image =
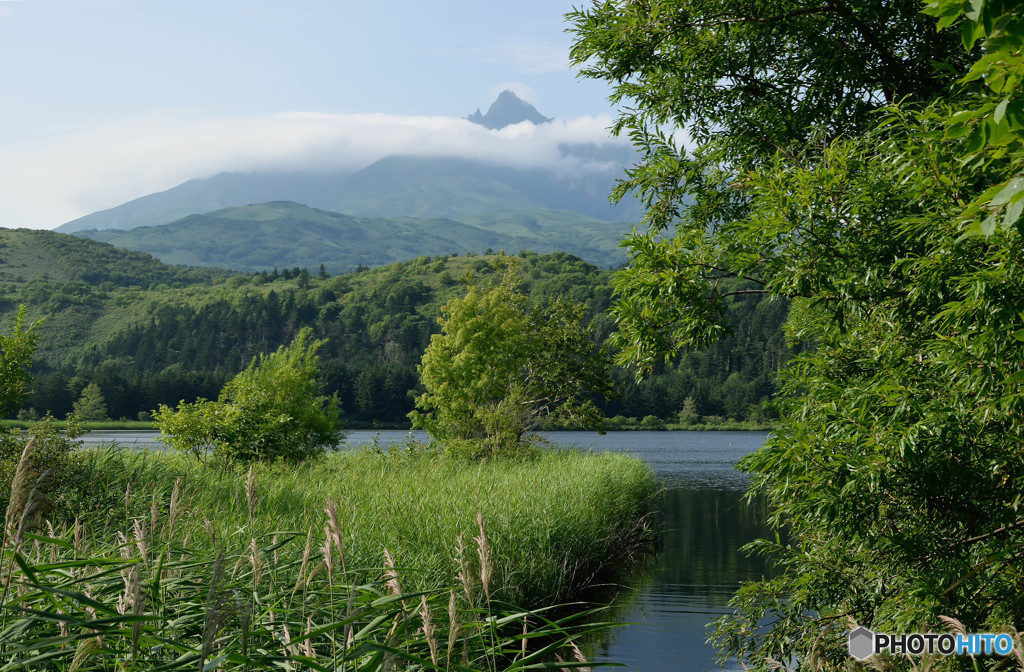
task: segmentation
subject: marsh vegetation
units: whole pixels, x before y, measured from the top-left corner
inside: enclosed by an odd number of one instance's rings
[[[6,514],[0,649],[8,669],[98,670],[185,669],[521,669],[560,658],[578,666],[580,636],[603,625],[596,619],[581,620],[584,609],[552,611],[550,605],[571,601],[584,587],[622,566],[652,538],[646,520],[658,488],[649,467],[626,456],[543,451],[515,461],[463,462],[420,446],[335,454],[297,464],[254,464],[248,468],[207,465],[180,455],[107,449],[66,452],[67,440],[55,436],[36,438],[20,457]],[[62,453],[61,473],[44,474],[40,455],[52,466],[54,453]]]

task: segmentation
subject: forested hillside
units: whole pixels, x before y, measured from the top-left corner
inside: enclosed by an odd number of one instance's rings
[[[28,305],[32,319],[42,319],[32,394],[26,405],[39,414],[49,411],[62,418],[90,382],[100,386],[110,418],[144,419],[158,404],[215,396],[226,379],[244,367],[255,355],[273,350],[307,326],[328,343],[322,351],[322,379],[327,392],[338,392],[346,419],[362,423],[404,423],[418,385],[417,363],[434,332],[442,304],[467,290],[460,280],[472,274],[481,279],[493,275],[492,256],[434,256],[337,276],[313,268],[242,274],[225,271],[167,266],[144,254],[122,251],[105,244],[53,232],[0,230],[0,303],[6,328],[20,303]],[[685,408],[691,419],[763,419],[762,402],[773,394],[775,374],[789,354],[780,332],[787,306],[747,295],[730,304],[735,333],[711,349],[687,355],[637,386],[630,372],[615,370],[620,396],[603,404],[606,414],[676,420]],[[521,253],[524,284],[534,302],[561,295],[586,304],[600,340],[615,327],[604,311],[611,299],[610,273],[564,253],[545,255]]]

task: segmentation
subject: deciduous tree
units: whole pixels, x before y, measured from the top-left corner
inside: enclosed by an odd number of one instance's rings
[[[414,426],[424,428],[449,448],[481,454],[509,453],[518,450],[527,434],[536,428],[545,416],[567,418],[584,427],[600,428],[601,414],[591,401],[591,396],[610,391],[606,357],[596,345],[588,328],[583,325],[583,306],[558,299],[530,308],[526,295],[517,288],[518,269],[514,260],[504,256],[497,263],[506,265],[500,284],[491,287],[471,286],[465,298],[453,300],[442,309],[441,332],[432,337],[419,369],[426,392],[417,399],[418,410],[411,414]]]
[[[74,412],[81,420],[100,421],[108,419],[108,413],[106,404],[100,387],[94,383],[89,383],[83,390],[78,400],[73,404]]]
[[[789,333],[809,347],[788,367],[780,401],[781,425],[763,449],[741,464],[753,474],[751,494],[767,496],[780,537],[754,545],[777,562],[781,576],[745,586],[715,632],[719,645],[749,668],[765,670],[784,665],[847,669],[846,635],[854,623],[894,633],[947,629],[951,617],[973,632],[1024,628],[1024,494],[1024,253],[1019,216],[1024,209],[1021,14],[1013,3],[934,0],[927,7],[942,23],[920,14],[917,2],[652,2],[605,2],[575,13],[576,58],[586,74],[612,80],[617,101],[627,104],[617,127],[629,130],[646,155],[620,188],[636,190],[649,204],[648,231],[630,236],[631,265],[617,280],[623,358],[643,370],[681,347],[695,347],[721,333],[721,279],[745,277],[753,290],[791,299]],[[691,144],[684,150],[672,142],[672,132],[685,130]],[[934,664],[956,669],[966,661],[948,657]]]
[[[877,110],[893,102],[918,103],[945,97],[970,62],[958,36],[936,32],[934,20],[922,14],[919,0],[769,0],[605,0],[569,14],[576,40],[570,54],[584,76],[612,83],[612,102],[621,106],[613,131],[628,134],[641,153],[641,160],[629,170],[614,195],[633,192],[647,207],[644,225],[624,239],[630,255],[629,265],[616,276],[619,360],[649,372],[658,360],[672,357],[680,346],[695,348],[719,337],[726,329],[724,298],[733,292],[771,292],[765,285],[775,275],[781,254],[764,244],[771,236],[738,236],[734,223],[743,220],[751,204],[748,171],[770,167],[779,158],[804,167],[816,163],[831,140],[853,137],[874,124]],[[740,291],[722,281],[738,276],[751,284]],[[839,263],[824,245],[818,255],[827,262]]]

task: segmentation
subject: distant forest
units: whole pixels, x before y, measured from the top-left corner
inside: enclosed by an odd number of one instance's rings
[[[240,274],[227,271],[166,266],[146,254],[118,250],[105,244],[49,231],[0,231],[0,322],[7,328],[19,303],[28,305],[33,319],[42,318],[32,391],[23,414],[65,416],[89,383],[100,387],[109,418],[144,419],[159,405],[200,398],[215,398],[224,382],[261,353],[272,351],[307,326],[328,342],[321,352],[323,389],[339,395],[346,420],[355,426],[402,426],[419,390],[417,364],[437,326],[442,304],[467,290],[462,280],[471,275],[482,280],[492,275],[491,256],[434,256],[332,277],[321,269],[296,268]],[[682,355],[637,385],[631,372],[615,368],[617,398],[596,401],[608,417],[648,418],[647,423],[676,422],[767,421],[774,416],[765,403],[774,394],[776,375],[791,354],[782,332],[787,304],[747,293],[735,297],[729,305],[733,333],[706,350]],[[603,342],[615,327],[605,310],[612,299],[611,274],[563,252],[543,255],[520,251],[524,284],[533,302],[561,296],[586,304],[598,339]]]

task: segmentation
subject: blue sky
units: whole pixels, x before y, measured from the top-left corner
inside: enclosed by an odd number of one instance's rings
[[[356,168],[395,151],[466,153],[528,163],[550,160],[550,148],[562,140],[595,141],[604,138],[612,117],[605,84],[578,79],[568,65],[569,37],[563,15],[572,9],[572,0],[524,0],[514,3],[387,0],[354,2],[317,0],[0,0],[0,226],[51,228],[76,217],[222,170],[322,167]],[[458,120],[478,108],[485,109],[504,88],[510,88],[560,123],[542,131],[507,129],[486,134]]]

